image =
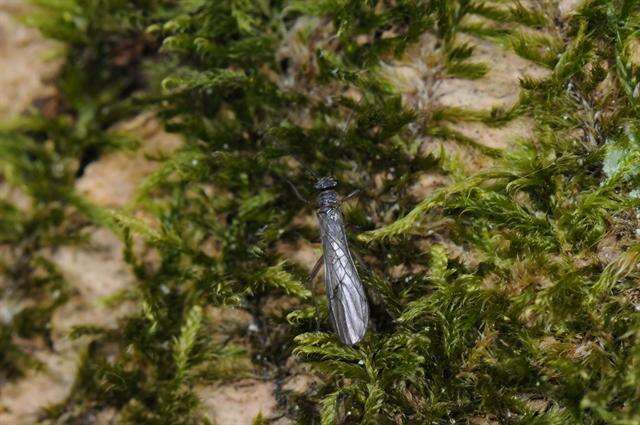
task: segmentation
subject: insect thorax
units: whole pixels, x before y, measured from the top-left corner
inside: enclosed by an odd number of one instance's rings
[[[333,190],[326,190],[318,193],[318,207],[321,209],[329,207],[336,207],[339,203],[338,197],[337,193]]]

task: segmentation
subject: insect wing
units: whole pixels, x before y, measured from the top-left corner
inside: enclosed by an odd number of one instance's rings
[[[348,247],[342,216],[339,210],[332,208],[327,208],[318,212],[322,238],[325,273],[325,284],[331,321],[340,339],[344,344],[353,345],[362,339],[367,329],[369,313],[369,309],[364,289],[359,277]]]

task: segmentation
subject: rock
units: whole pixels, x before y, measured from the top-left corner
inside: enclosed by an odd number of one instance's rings
[[[51,53],[61,47],[57,43],[44,39],[36,29],[24,27],[15,17],[27,10],[26,2],[7,0],[0,0],[0,58],[2,58],[2,71],[0,75],[0,118],[10,118],[18,115],[27,108],[35,99],[45,97],[55,93],[55,88],[47,83],[57,72],[61,65],[61,59],[51,59]]]
[[[584,0],[561,0],[558,4],[558,10],[561,16],[565,18],[569,17],[574,11],[580,7]]]
[[[212,420],[218,425],[251,425],[255,417],[260,413],[265,419],[277,414],[277,402],[274,396],[275,383],[248,379],[239,382],[217,386],[209,386],[200,388],[196,391],[200,397],[204,409]],[[292,422],[278,422],[283,424]]]
[[[93,202],[104,207],[121,207],[134,198],[137,188],[144,178],[157,168],[158,163],[151,160],[146,156],[161,153],[167,153],[179,147],[182,143],[180,137],[165,132],[159,122],[152,114],[145,113],[116,126],[113,130],[131,135],[142,141],[140,149],[133,151],[120,151],[107,154],[87,166],[82,177],[78,179],[76,186],[79,191]]]

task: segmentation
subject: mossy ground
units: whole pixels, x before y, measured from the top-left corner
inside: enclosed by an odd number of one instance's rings
[[[105,417],[120,423],[206,423],[215,417],[207,400],[224,383],[267,381],[278,405],[254,423],[403,423],[632,424],[640,422],[640,371],[638,262],[638,122],[640,5],[633,1],[587,0],[570,11],[552,2],[468,1],[122,1],[37,0],[25,19],[63,47],[61,68],[53,84],[55,94],[39,100],[28,113],[4,121],[0,130],[3,184],[24,201],[8,196],[1,203],[0,229],[3,315],[0,334],[3,388],[44,366],[29,347],[56,351],[56,316],[73,308],[79,290],[59,260],[65,249],[91,249],[116,234],[130,280],[115,293],[99,297],[109,313],[102,322],[90,316],[65,330],[81,354],[66,397],[38,412],[39,423],[90,423]],[[329,328],[320,284],[311,291],[303,285],[319,239],[310,207],[296,198],[288,182],[312,199],[312,175],[335,174],[344,194],[359,188],[359,197],[344,206],[352,247],[368,264],[361,271],[372,303],[372,326],[365,341],[353,349],[339,344]],[[135,178],[108,181],[128,188],[101,198],[89,183],[107,160],[131,171]],[[151,133],[131,130],[136,119],[163,128],[161,142]],[[313,384],[292,391],[291,376],[306,375]]]

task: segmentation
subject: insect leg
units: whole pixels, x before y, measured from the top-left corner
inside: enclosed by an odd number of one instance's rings
[[[313,292],[313,286],[314,288],[313,281],[317,276],[323,263],[324,257],[325,256],[321,256],[317,261],[312,270],[307,281],[307,285],[310,292],[311,292],[311,296],[314,304],[314,308],[316,312],[316,327],[318,331],[320,328],[319,310],[317,302]]]
[[[308,284],[312,284],[313,280],[316,278],[323,263],[323,256],[321,256],[317,261],[314,266],[308,278]]]
[[[356,189],[344,197],[342,198],[340,202],[343,202],[348,200],[358,195],[361,191],[360,189]]]

